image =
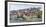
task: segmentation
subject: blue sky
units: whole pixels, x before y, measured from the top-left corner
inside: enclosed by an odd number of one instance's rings
[[[36,5],[28,4],[9,4],[9,10],[11,11],[12,10],[16,10],[28,8],[35,7],[39,7],[41,5],[34,6]]]

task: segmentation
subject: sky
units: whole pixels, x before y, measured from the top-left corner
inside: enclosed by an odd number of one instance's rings
[[[18,3],[20,4],[15,3],[17,4],[11,4],[13,3],[10,4],[9,2],[9,10],[11,11],[12,10],[16,10],[28,8],[35,7],[40,7],[42,5],[38,5],[28,4],[24,4]]]

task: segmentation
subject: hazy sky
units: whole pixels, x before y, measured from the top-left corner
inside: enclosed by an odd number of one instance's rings
[[[25,8],[23,9],[27,8],[36,7],[40,7],[40,5],[36,5],[28,4],[9,4],[9,8],[11,12],[11,10],[17,10],[22,9]]]

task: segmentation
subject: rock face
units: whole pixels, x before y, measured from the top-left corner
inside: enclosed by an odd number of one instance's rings
[[[10,14],[11,22],[27,22],[38,21],[35,19],[38,19],[37,12],[37,11],[34,12],[30,7],[29,9],[25,9],[19,10],[14,10],[10,11]]]

